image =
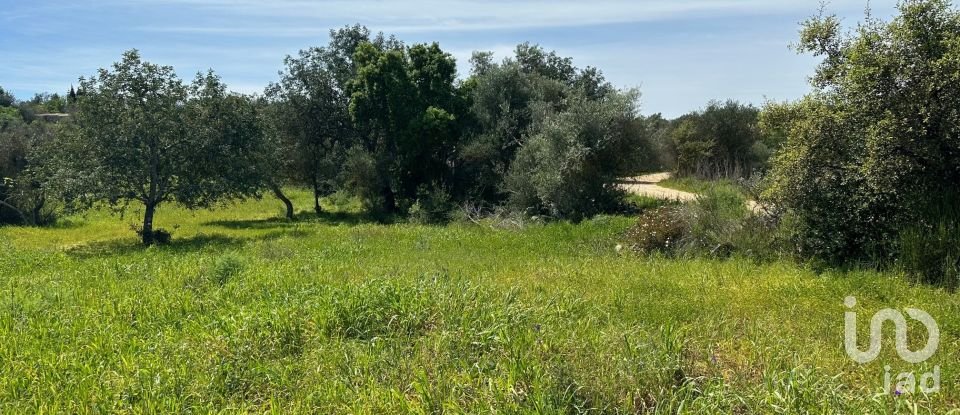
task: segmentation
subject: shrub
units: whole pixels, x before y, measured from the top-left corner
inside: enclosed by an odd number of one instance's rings
[[[158,244],[165,245],[170,243],[172,239],[172,232],[162,228],[158,228],[153,231],[154,242]]]
[[[210,279],[218,285],[222,286],[230,280],[238,275],[244,270],[245,266],[241,258],[235,254],[228,254],[217,259],[209,275]]]
[[[637,167],[637,148],[645,142],[635,111],[637,93],[632,92],[623,94],[614,94],[602,101],[591,101],[581,97],[573,98],[569,110],[547,116],[541,122],[537,133],[530,137],[518,153],[505,180],[505,187],[511,196],[510,203],[515,209],[533,214],[544,214],[554,217],[578,220],[617,208],[623,196],[616,184],[618,178],[632,173]]]
[[[960,286],[960,196],[948,195],[938,202],[924,209],[920,220],[900,231],[898,242],[898,265],[901,270],[914,276],[918,281],[953,288]]]
[[[342,185],[343,189],[362,200],[365,208],[371,213],[376,214],[381,213],[385,202],[382,196],[382,190],[387,185],[379,173],[376,158],[361,148],[357,147],[348,151],[339,179]]]
[[[737,249],[737,235],[741,233],[749,216],[745,199],[738,193],[732,190],[719,187],[711,187],[701,194],[694,203],[686,205],[682,211],[685,217],[684,221],[689,224],[689,235],[684,244],[686,249],[707,252],[712,255],[727,256]]]
[[[450,220],[451,212],[454,208],[451,196],[446,190],[438,186],[433,186],[429,188],[422,186],[418,193],[418,198],[410,208],[408,212],[409,220],[414,223],[423,224],[431,224],[444,223]]]
[[[682,241],[688,233],[687,225],[681,213],[681,206],[663,206],[657,208],[645,210],[638,219],[636,224],[631,227],[625,235],[626,243],[633,251],[641,253],[651,253],[658,252],[668,254],[676,253]]]
[[[152,238],[154,243],[161,245],[166,245],[171,243],[172,239],[172,233],[174,232],[161,228],[154,228],[152,231]],[[132,224],[129,229],[133,230],[140,238],[143,238],[144,234],[143,228],[140,225]]]
[[[646,253],[658,252],[672,254],[704,255],[722,257],[737,254],[759,259],[769,258],[782,252],[784,239],[778,218],[771,215],[751,212],[740,192],[728,186],[715,186],[706,189],[694,202],[685,205],[669,206],[646,210],[626,235],[627,245],[637,252]]]
[[[960,69],[960,14],[949,2],[938,0],[901,1],[898,15],[891,23],[872,19],[854,31],[844,31],[837,16],[820,16],[805,22],[798,49],[825,59],[811,80],[816,90],[796,104],[767,106],[763,128],[787,143],[774,162],[770,192],[775,204],[789,210],[796,221],[792,233],[802,254],[835,262],[867,261],[882,265],[900,253],[900,263],[921,266],[920,274],[929,274],[925,255],[950,239],[951,227],[936,220],[924,222],[923,207],[944,194],[960,192],[960,117],[960,84],[955,81]]]
[[[919,226],[914,226],[904,230],[900,234],[899,247],[899,263],[902,270],[914,276],[921,282],[939,285],[951,288],[957,288],[960,283],[960,226],[956,223],[942,222],[930,228]]]

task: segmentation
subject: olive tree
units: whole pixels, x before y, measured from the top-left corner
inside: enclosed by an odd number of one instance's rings
[[[621,194],[616,184],[618,179],[637,171],[644,159],[638,149],[647,147],[636,108],[639,93],[634,90],[621,93],[608,93],[604,100],[592,100],[582,95],[573,95],[569,109],[547,115],[536,123],[535,131],[519,150],[505,179],[505,188],[510,194],[510,202],[514,207],[559,218],[578,220],[613,209],[619,202]]]
[[[232,128],[228,114],[229,101],[219,80],[211,74],[201,76],[190,86],[178,78],[172,67],[144,62],[136,50],[130,50],[109,69],[101,69],[94,77],[80,80],[80,89],[85,92],[78,100],[73,129],[61,138],[62,161],[69,172],[60,176],[60,186],[64,187],[63,195],[71,207],[88,208],[98,201],[122,210],[134,202],[144,207],[142,227],[139,231],[144,245],[154,244],[154,217],[158,207],[165,203],[177,203],[189,208],[209,207],[221,200],[251,192],[251,188],[230,181],[231,177],[222,173],[244,164],[245,147],[256,141],[229,132]]]

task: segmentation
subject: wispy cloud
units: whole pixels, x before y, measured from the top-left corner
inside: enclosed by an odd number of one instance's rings
[[[653,21],[699,15],[716,17],[728,14],[760,14],[812,9],[808,2],[789,2],[762,0],[602,0],[464,1],[421,0],[413,2],[370,0],[346,1],[339,0],[325,1],[284,0],[267,2],[255,0],[162,0],[161,3],[191,8],[199,12],[234,16],[235,20],[210,24],[144,25],[141,30],[156,32],[292,37],[311,36],[324,33],[328,30],[316,22],[360,22],[390,33],[404,33],[556,28]],[[833,6],[843,8],[853,5],[862,8],[863,1],[840,0]]]
[[[469,73],[468,60],[473,50],[491,50],[499,59],[511,54],[517,42],[531,41],[572,57],[578,66],[597,66],[619,87],[642,87],[645,111],[677,115],[704,104],[708,99],[732,97],[759,104],[765,96],[783,99],[794,98],[806,90],[805,76],[813,70],[815,59],[797,56],[785,47],[796,38],[797,23],[817,11],[820,0],[777,1],[767,0],[430,0],[89,0],[45,0],[37,1],[11,1],[0,14],[1,84],[22,99],[43,91],[65,91],[80,75],[88,75],[118,59],[123,49],[138,48],[147,60],[173,66],[186,79],[198,71],[214,68],[235,91],[257,92],[276,78],[284,56],[306,47],[325,44],[328,30],[356,22],[389,34],[395,34],[408,43],[436,41],[457,58],[461,75]],[[832,0],[828,9],[855,21],[869,0]],[[877,16],[889,16],[896,0],[871,0]]]

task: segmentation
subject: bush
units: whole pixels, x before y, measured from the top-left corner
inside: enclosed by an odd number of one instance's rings
[[[382,212],[385,202],[382,196],[382,190],[387,185],[384,181],[378,170],[376,158],[368,152],[358,147],[347,152],[345,162],[339,180],[346,191],[362,200],[365,208],[371,213],[376,215]]]
[[[531,137],[519,151],[505,179],[505,188],[511,196],[510,203],[515,209],[533,214],[544,214],[552,217],[579,220],[617,208],[623,196],[616,184],[618,178],[633,173],[638,166],[637,150],[645,141],[636,116],[636,92],[614,94],[602,101],[591,101],[581,97],[574,98],[568,110],[547,116],[541,122],[537,133]]]
[[[163,245],[167,245],[171,243],[172,239],[172,231],[167,230],[162,228],[155,228],[152,232],[152,236],[154,244]],[[141,239],[144,234],[143,228],[140,226],[135,224],[130,227]]]
[[[918,281],[953,288],[960,286],[960,196],[946,196],[939,202],[923,210],[922,219],[904,229],[899,233],[898,248],[898,265],[901,270],[915,277]]]
[[[673,143],[673,151],[676,155],[676,171],[682,175],[694,175],[704,178],[736,178],[745,176],[753,170],[764,166],[772,151],[762,141],[757,125],[759,112],[755,107],[734,101],[721,102],[711,101],[704,110],[684,115],[675,121],[675,126],[670,133]]]
[[[787,142],[774,161],[769,196],[796,220],[791,232],[801,254],[835,263],[864,262],[882,265],[898,258],[901,265],[917,271],[926,280],[938,280],[933,269],[951,273],[949,241],[954,239],[951,217],[925,217],[921,211],[944,194],[960,193],[960,111],[960,83],[955,82],[960,63],[960,13],[945,0],[919,0],[899,3],[899,15],[891,23],[872,19],[854,31],[844,31],[838,16],[818,16],[804,23],[799,50],[825,58],[812,79],[815,91],[799,102],[791,105],[769,105],[763,117],[764,129]]]
[[[451,211],[455,208],[450,194],[446,190],[438,186],[433,186],[429,188],[425,186],[421,186],[417,199],[408,211],[408,218],[412,223],[425,224],[432,224],[445,223],[449,221],[451,216]]]
[[[942,222],[930,229],[919,226],[912,227],[901,232],[899,244],[899,263],[902,270],[914,276],[921,282],[953,288],[957,288],[960,283],[960,226],[956,223]]]
[[[736,254],[759,259],[765,259],[781,254],[784,240],[777,217],[751,212],[739,191],[725,186],[707,188],[694,202],[679,206],[667,206],[645,211],[625,236],[628,246],[637,252],[644,253],[660,252],[672,255],[705,255],[715,257],[724,257]]]
[[[711,187],[697,197],[696,201],[686,206],[682,211],[689,226],[689,235],[684,244],[686,249],[707,252],[712,255],[727,256],[737,249],[738,238],[750,214],[747,209],[745,200],[738,192],[718,187]]]
[[[638,219],[637,223],[628,230],[625,236],[626,242],[629,248],[636,252],[643,253],[652,253],[657,252],[670,255],[677,252],[680,245],[688,234],[687,225],[681,213],[682,208],[678,206],[664,206],[656,208],[645,210]]]

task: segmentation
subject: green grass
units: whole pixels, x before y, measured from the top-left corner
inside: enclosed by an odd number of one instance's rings
[[[716,188],[722,191],[731,192],[746,196],[741,188],[735,181],[727,179],[717,180],[706,180],[693,177],[672,177],[659,183],[658,186],[691,193],[700,194],[704,193],[712,188]]]
[[[280,204],[268,200],[247,202],[214,212],[189,212],[163,205],[157,225],[175,230],[173,245],[141,249],[129,228],[135,213],[122,218],[97,211],[48,229],[0,228],[0,413],[206,412],[407,413],[457,412],[550,413],[806,413],[944,413],[960,404],[960,300],[955,293],[909,284],[896,275],[867,272],[830,272],[820,275],[786,262],[760,264],[747,260],[680,260],[619,254],[615,248],[633,218],[601,217],[579,224],[557,223],[512,229],[470,224],[431,226],[366,223],[359,214],[302,215],[296,223],[279,220]],[[913,367],[896,357],[889,331],[880,360],[862,366],[843,353],[843,297],[859,297],[862,327],[874,311],[885,307],[925,309],[939,321],[942,345],[932,361]],[[888,364],[897,372],[942,366],[942,392],[938,395],[893,397],[881,391],[883,367]],[[910,342],[916,350],[926,337],[914,326]],[[306,193],[295,194],[299,206],[309,206]]]
[[[643,211],[657,208],[663,206],[677,203],[673,201],[666,201],[661,199],[629,193],[624,196],[624,203],[637,211]]]

